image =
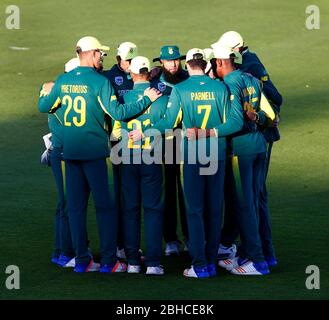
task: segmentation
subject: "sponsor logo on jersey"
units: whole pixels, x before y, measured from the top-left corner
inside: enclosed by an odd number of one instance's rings
[[[118,76],[114,78],[116,85],[121,86],[123,83],[123,77],[122,76]]]
[[[158,85],[158,90],[162,92],[164,92],[166,89],[166,84],[161,82],[159,82]]]

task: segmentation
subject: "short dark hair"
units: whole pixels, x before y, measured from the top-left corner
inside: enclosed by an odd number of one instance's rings
[[[190,67],[192,69],[200,69],[204,71],[206,69],[207,63],[205,60],[201,59],[191,59],[193,60],[189,60],[187,63]]]
[[[149,75],[149,73],[148,68],[144,67],[145,68],[141,68],[139,71],[139,74],[144,75]]]

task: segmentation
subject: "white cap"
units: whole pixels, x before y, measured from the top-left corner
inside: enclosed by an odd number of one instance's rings
[[[190,62],[188,61],[198,59],[205,60],[205,55],[202,49],[197,48],[193,48],[188,51],[186,55],[186,62]]]
[[[216,46],[213,46],[213,50],[214,56],[216,59],[229,59],[233,57],[235,57],[234,51],[230,47],[226,46],[222,46],[217,44]]]
[[[77,67],[80,66],[80,62],[78,58],[73,58],[69,60],[65,65],[64,71],[66,72],[66,73],[71,71]]]
[[[211,65],[210,60],[214,58],[214,56],[213,49],[209,48],[207,48],[203,49],[203,50],[205,58],[206,62],[207,60],[207,65],[205,71],[205,73],[208,73],[210,71],[211,67]]]
[[[98,50],[109,51],[111,47],[102,45],[101,44],[97,38],[91,36],[87,36],[82,38],[78,41],[78,42],[76,46],[77,48],[81,49],[82,52],[93,50]]]
[[[235,51],[231,48],[226,46],[221,46],[217,44],[214,46],[213,47],[214,57],[217,59],[229,59],[233,58],[234,59],[234,63],[241,64],[242,64],[242,56],[239,52]]]
[[[244,46],[244,42],[242,37],[238,32],[232,31],[228,31],[221,36],[217,42],[210,46],[214,47],[214,45],[227,46],[235,50]]]
[[[134,58],[139,55],[138,54],[137,46],[134,43],[130,42],[122,42],[117,49],[117,56],[118,56],[123,60],[129,60]]]
[[[204,56],[204,57],[206,61],[210,61],[213,57],[214,59],[214,55],[213,50],[212,48],[205,48],[204,50],[203,48]]]
[[[146,68],[149,73],[150,69],[150,62],[148,58],[141,56],[137,56],[131,60],[131,65],[130,63],[129,71],[135,74],[140,74],[140,70]]]

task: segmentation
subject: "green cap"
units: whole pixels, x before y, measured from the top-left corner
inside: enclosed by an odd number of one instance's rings
[[[153,62],[163,60],[174,60],[178,59],[183,60],[185,59],[185,56],[180,54],[179,49],[177,46],[173,45],[174,46],[163,46],[160,51],[160,57],[156,58],[153,59]]]

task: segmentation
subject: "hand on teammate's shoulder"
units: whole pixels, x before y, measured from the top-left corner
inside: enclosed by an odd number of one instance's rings
[[[153,102],[158,99],[158,98],[162,96],[161,92],[158,90],[154,88],[147,88],[144,92],[144,96],[147,96],[151,101],[152,102]]]

